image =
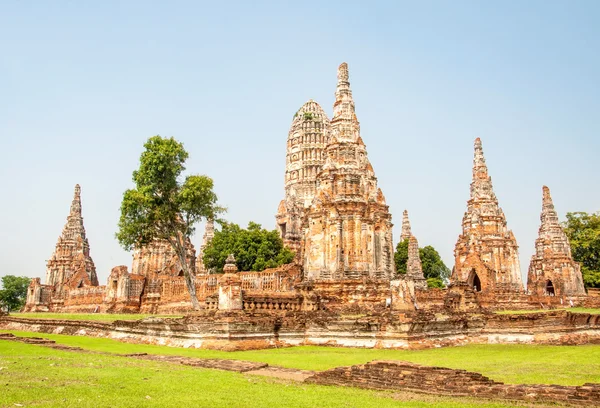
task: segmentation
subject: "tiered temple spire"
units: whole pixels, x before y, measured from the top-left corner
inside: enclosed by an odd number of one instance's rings
[[[350,87],[348,65],[344,62],[338,68],[338,79],[335,97],[336,98],[333,109],[334,113],[331,122],[332,132],[333,136],[339,140],[356,141],[360,136],[360,126],[355,111],[355,106]]]
[[[78,184],[75,187],[74,196],[70,208],[69,216],[56,245],[55,250],[47,264],[46,284],[55,286],[69,283],[78,286],[87,285],[98,286],[98,281],[95,266],[90,254],[90,249],[83,222],[81,202],[81,190]],[[69,282],[74,279],[78,282]]]
[[[408,239],[412,236],[411,227],[408,215],[408,211],[404,210],[403,214],[402,225],[400,240],[402,242]]]
[[[467,210],[464,215],[462,223],[462,233],[459,237],[455,249],[455,266],[451,279],[452,283],[465,283],[476,290],[493,290],[498,289],[519,292],[523,290],[518,253],[518,246],[512,231],[508,230],[504,213],[498,205],[498,201],[492,187],[492,181],[489,175],[482,148],[481,140],[477,138],[474,144],[473,179],[470,188],[470,198],[467,203]]]
[[[391,217],[382,192],[377,186],[377,180],[367,156],[366,147],[362,140],[349,81],[348,66],[343,62],[338,68],[336,96],[333,118],[331,122],[331,137],[325,149],[325,161],[321,171],[317,176],[317,191],[314,199],[303,220],[304,252],[304,274],[309,279],[352,279],[364,277],[388,279],[394,274]]]
[[[573,261],[569,240],[561,226],[548,187],[543,186],[542,211],[540,217],[541,221],[538,236],[535,242],[535,253],[532,257],[529,268],[527,289],[533,294],[538,295],[563,296],[581,296],[585,294],[580,265]]]
[[[278,228],[285,245],[299,254],[302,238],[301,224],[304,212],[311,204],[316,193],[317,185],[317,177],[325,161],[325,148],[330,138],[330,123],[329,119],[319,104],[312,100],[308,100],[295,114],[288,136],[286,158],[285,185],[285,198],[280,202],[276,218]]]
[[[412,234],[409,238],[407,266],[406,279],[415,282],[415,288],[423,289],[427,289],[427,283],[424,277],[422,268],[422,264],[420,258],[419,248],[417,239]]]

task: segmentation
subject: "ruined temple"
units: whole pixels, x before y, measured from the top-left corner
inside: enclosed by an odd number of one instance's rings
[[[557,214],[548,187],[543,186],[542,212],[540,217],[541,223],[539,230],[539,235],[535,242],[535,251],[529,266],[527,287],[529,292],[538,296],[542,295],[563,297],[564,296],[581,296],[586,294],[579,264],[573,260],[568,238],[559,223]]]
[[[382,192],[378,187],[373,168],[367,157],[366,147],[361,137],[349,80],[348,66],[343,62],[338,69],[338,78],[333,117],[331,121],[331,136],[325,150],[325,162],[317,176],[317,187],[315,196],[303,219],[303,253],[304,277],[312,280],[368,278],[390,279],[394,273],[391,217]]]
[[[467,202],[467,208],[462,221],[462,233],[458,238],[455,248],[455,264],[451,277],[451,283],[465,283],[476,291],[491,291],[496,290],[522,292],[523,288],[521,277],[517,243],[512,231],[508,230],[505,215],[500,207],[492,186],[492,181],[489,175],[482,148],[481,140],[477,138],[474,143],[475,151],[473,165],[473,177],[470,189],[470,198]]]
[[[208,220],[197,257],[191,241],[187,241],[187,261],[196,271],[191,277],[200,307],[210,313],[254,324],[256,316],[271,318],[278,337],[280,325],[275,317],[291,312],[343,313],[388,316],[387,312],[430,314],[509,309],[532,309],[561,306],[567,295],[570,305],[598,305],[585,295],[579,265],[573,262],[568,241],[559,224],[548,189],[544,188],[542,222],[529,271],[530,295],[523,291],[518,256],[518,246],[495,196],[483,153],[480,139],[476,139],[470,195],[455,250],[455,262],[449,288],[427,288],[417,239],[413,236],[407,210],[403,214],[401,240],[408,243],[407,273],[396,275],[393,254],[391,215],[369,159],[361,134],[351,90],[347,63],[339,65],[332,119],[312,100],[304,104],[295,114],[287,140],[285,179],[285,194],[276,214],[277,226],[285,244],[296,252],[295,262],[262,271],[236,271],[235,259],[229,256],[223,275],[207,271],[202,259],[205,249],[214,236],[214,222]],[[178,256],[168,242],[158,240],[134,251],[131,271],[123,265],[112,268],[106,286],[99,286],[81,216],[80,188],[76,186],[71,211],[52,257],[48,262],[47,284],[42,284],[40,278],[33,279],[28,289],[25,311],[161,313],[188,313],[192,308],[189,290]],[[354,332],[353,326],[344,326],[344,332]],[[372,346],[380,342],[373,337]]]
[[[295,114],[288,134],[286,157],[285,184],[285,197],[280,203],[276,217],[277,226],[285,245],[297,253],[300,251],[302,239],[302,219],[306,210],[311,204],[316,193],[317,185],[317,176],[320,172],[325,161],[325,149],[330,137],[330,121],[321,107],[316,101],[310,100],[303,105]]]
[[[67,220],[50,259],[47,262],[46,281],[46,285],[57,286],[67,285],[71,287],[94,286],[98,286],[98,280],[94,263],[90,255],[90,248],[83,223],[81,200],[81,190],[79,185],[76,185],[72,202]]]

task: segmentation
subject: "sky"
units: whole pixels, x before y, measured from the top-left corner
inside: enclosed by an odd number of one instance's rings
[[[596,1],[308,1],[297,2],[103,1],[4,1],[0,2],[0,174],[3,194],[0,203],[0,276],[11,274],[45,278],[45,261],[50,258],[69,211],[75,183],[81,185],[84,222],[101,285],[114,265],[131,265],[131,254],[121,249],[115,238],[122,193],[133,185],[130,176],[150,135],[175,136],[190,153],[186,174],[205,174],[213,178],[220,203],[228,208],[226,219],[244,226],[252,220],[274,230],[276,209],[283,196],[286,140],[294,113],[309,99],[317,100],[331,118],[338,64],[347,61],[362,137],[393,217],[395,244],[399,237],[403,209],[409,210],[413,233],[422,245],[433,245],[450,268],[469,193],[474,139],[480,136],[497,197],[519,245],[522,273],[525,277],[540,222],[542,186],[549,185],[561,220],[567,212],[600,210],[599,167],[597,161],[600,150],[600,4]],[[199,246],[203,229],[201,225],[193,242]]]

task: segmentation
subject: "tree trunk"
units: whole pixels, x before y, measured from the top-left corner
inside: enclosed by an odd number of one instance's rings
[[[194,310],[201,310],[200,304],[197,297],[195,284],[194,277],[191,273],[190,268],[187,262],[183,262],[182,265],[185,280],[188,291],[190,295],[191,302]],[[187,257],[183,258],[187,261]]]
[[[197,297],[195,283],[191,272],[191,268],[187,260],[187,249],[185,245],[185,240],[180,234],[175,240],[175,245],[172,245],[176,252],[180,262],[183,271],[185,283],[187,288],[190,295],[190,299],[194,310],[201,310],[200,304]]]

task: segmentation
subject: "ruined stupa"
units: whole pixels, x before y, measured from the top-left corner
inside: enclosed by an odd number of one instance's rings
[[[93,286],[98,286],[98,280],[94,263],[90,255],[90,248],[83,222],[81,200],[81,190],[79,185],[77,184],[74,191],[74,195],[67,220],[50,259],[47,262],[46,281],[46,285],[57,286],[67,285],[72,287]]]
[[[382,191],[377,186],[377,181],[372,166],[367,157],[366,147],[360,135],[360,126],[355,113],[355,107],[350,87],[347,63],[339,65],[337,89],[335,94],[334,113],[331,122],[331,137],[325,149],[325,162],[317,176],[317,185],[316,194],[303,219],[303,262],[305,278],[316,280],[369,278],[390,279],[394,273],[392,230],[391,216]]]
[[[541,223],[539,230],[539,235],[535,242],[535,251],[529,266],[527,288],[529,292],[535,295],[561,296],[582,296],[586,294],[579,263],[573,261],[569,241],[558,220],[558,216],[553,203],[548,186],[543,186],[542,212],[540,217]]]
[[[277,226],[285,245],[297,253],[300,251],[302,236],[302,218],[306,209],[311,205],[317,189],[317,177],[325,161],[325,149],[330,137],[330,123],[328,117],[317,102],[310,100],[303,105],[295,114],[289,132],[287,142],[285,180],[285,197],[280,203],[276,217]]]
[[[424,276],[422,267],[422,263],[420,257],[418,242],[415,236],[411,235],[408,239],[409,244],[408,247],[408,251],[407,268],[405,278],[410,281],[413,281],[415,288],[423,290],[427,289],[427,282]]]
[[[462,233],[459,237],[455,247],[455,264],[451,277],[451,283],[466,283],[476,291],[490,291],[497,290],[522,292],[523,288],[521,276],[517,242],[512,231],[508,230],[505,215],[500,207],[492,186],[492,181],[489,175],[482,148],[481,140],[477,138],[474,144],[475,151],[473,165],[473,177],[470,189],[470,198],[467,202],[467,208],[462,221]]]

